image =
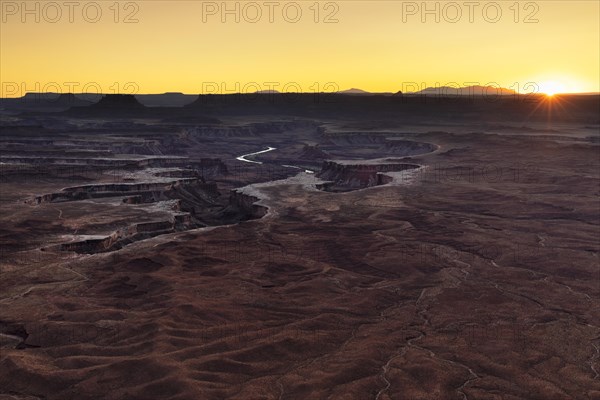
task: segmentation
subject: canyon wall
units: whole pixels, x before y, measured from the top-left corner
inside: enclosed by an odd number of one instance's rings
[[[316,175],[321,179],[330,182],[320,185],[319,189],[326,190],[342,189],[350,190],[379,185],[391,182],[391,177],[382,177],[381,173],[395,171],[393,172],[418,168],[420,165],[403,163],[384,163],[378,164],[374,163],[362,164],[350,164],[346,162],[329,161],[325,161],[322,166],[321,171]]]

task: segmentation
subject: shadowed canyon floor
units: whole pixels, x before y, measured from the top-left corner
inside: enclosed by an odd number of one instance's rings
[[[600,399],[600,192],[599,126],[596,121],[522,122],[461,121],[415,125],[387,115],[369,122],[359,118],[247,117],[226,116],[212,123],[84,119],[50,114],[46,116],[7,116],[2,123],[2,156],[0,320],[0,399],[290,399],[525,400]],[[272,151],[236,158],[273,147]]]

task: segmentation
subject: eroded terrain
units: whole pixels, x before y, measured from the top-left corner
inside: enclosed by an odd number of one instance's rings
[[[600,205],[599,115],[589,113],[556,120],[509,118],[489,121],[476,118],[406,119],[369,110],[365,115],[290,114],[224,115],[202,121],[183,118],[152,118],[145,108],[142,118],[101,116],[93,112],[3,115],[0,147],[2,156],[0,322],[0,399],[164,398],[185,399],[600,399]]]

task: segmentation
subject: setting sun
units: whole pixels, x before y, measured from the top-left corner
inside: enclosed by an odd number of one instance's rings
[[[563,84],[559,82],[553,81],[546,81],[544,82],[540,82],[539,85],[539,89],[540,93],[546,94],[548,96],[552,96],[558,93],[562,93],[566,90]]]

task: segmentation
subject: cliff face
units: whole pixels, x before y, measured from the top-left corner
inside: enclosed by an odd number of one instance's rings
[[[87,238],[57,245],[47,248],[62,251],[70,251],[85,254],[91,254],[112,251],[137,241],[164,234],[187,230],[204,225],[195,218],[193,206],[187,213],[188,204],[185,199],[180,199],[173,207],[174,213],[170,220],[155,221],[138,223],[115,231],[108,236]],[[237,222],[243,220],[260,218],[267,214],[267,207],[256,204],[260,199],[254,196],[234,190],[230,193],[229,206],[229,211],[233,216],[231,220]],[[146,200],[143,195],[136,195],[125,198],[124,202],[134,204]],[[199,188],[206,186],[208,192],[212,186],[215,191],[217,187],[213,184],[201,184]],[[190,185],[182,185],[187,193],[191,194]],[[87,192],[66,192],[85,195]]]
[[[91,107],[101,109],[110,108],[108,109],[117,108],[142,109],[146,108],[142,104],[138,102],[134,95],[120,94],[107,94],[102,97],[99,102]]]
[[[254,196],[249,195],[236,190],[231,190],[229,202],[230,206],[235,208],[247,215],[251,218],[260,218],[266,215],[268,208],[265,206],[254,204],[260,200],[260,199]]]
[[[325,161],[322,166],[321,171],[316,175],[321,179],[331,182],[317,186],[321,189],[328,191],[341,191],[354,190],[383,184],[391,182],[392,178],[386,176],[382,173],[418,168],[420,166],[413,164],[398,163],[366,164],[351,164],[333,161]]]
[[[181,213],[174,216],[172,220],[147,222],[132,225],[116,231],[105,237],[87,239],[83,240],[60,244],[56,248],[61,251],[70,251],[85,254],[92,254],[115,250],[135,241],[145,239],[163,234],[190,229],[193,225],[190,214],[185,213]]]
[[[77,186],[65,188],[63,191],[68,192],[85,192],[89,193],[102,192],[133,192],[156,191],[165,190],[172,184],[158,183],[124,183],[122,184],[100,184]]]
[[[228,170],[226,164],[219,158],[202,158],[199,163],[196,163],[191,166],[200,171],[201,176],[206,177],[213,177],[219,175],[223,175],[228,174]]]
[[[330,154],[320,148],[316,146],[305,145],[302,150],[299,159],[302,160],[322,160],[330,157]]]
[[[205,183],[200,179],[185,179],[168,183],[99,184],[69,187],[59,192],[51,193],[35,197],[27,202],[34,204],[38,204],[50,202],[56,202],[75,201],[96,198],[117,197],[128,196],[122,201],[129,204],[149,203],[162,200],[182,198],[187,200],[192,203],[212,204],[214,198],[219,196],[219,194],[216,183]]]
[[[258,122],[240,126],[236,125],[226,126],[200,126],[192,128],[188,128],[184,130],[184,135],[197,140],[202,140],[202,138],[219,137],[253,137],[271,134],[278,134],[292,130],[302,128],[316,128],[316,123],[309,121],[284,121]]]
[[[389,132],[371,132],[368,136],[364,132],[342,131],[330,131],[324,130],[323,137],[327,140],[322,146],[323,150],[330,151],[333,155],[339,147],[350,146],[358,146],[367,147],[372,150],[372,154],[379,154],[379,157],[400,157],[424,154],[437,150],[437,146],[433,144],[424,142],[418,142],[410,140],[406,140],[390,137]]]
[[[104,238],[99,238],[89,239],[67,243],[62,244],[58,246],[58,249],[62,251],[70,251],[83,254],[92,254],[107,251],[111,248],[114,243],[118,240],[119,236],[118,232],[116,232],[111,235]]]

